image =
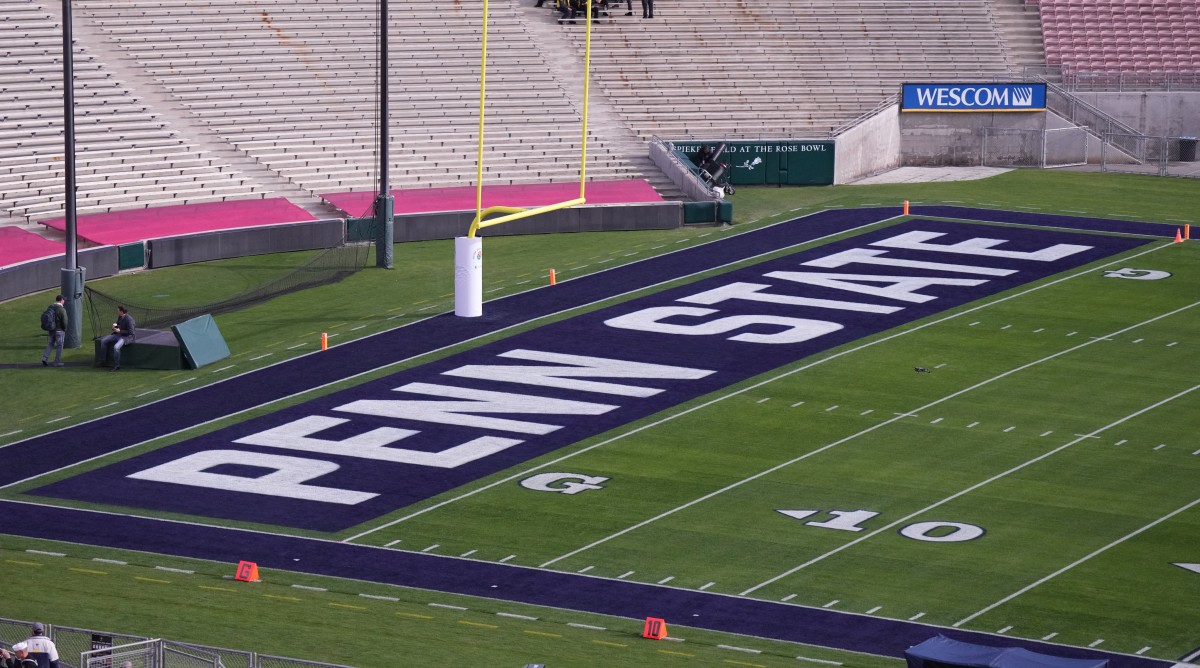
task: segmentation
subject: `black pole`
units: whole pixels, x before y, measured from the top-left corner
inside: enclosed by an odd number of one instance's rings
[[[61,292],[65,299],[65,306],[68,317],[68,324],[64,339],[64,347],[77,348],[81,347],[82,325],[82,305],[84,270],[77,264],[77,236],[75,138],[73,82],[73,44],[71,0],[62,0],[63,26],[63,86],[64,120],[65,220],[66,234],[65,265],[61,272]]]
[[[376,240],[376,267],[389,269],[393,268],[393,239],[394,205],[389,188],[389,90],[388,35],[389,22],[388,11],[388,0],[379,0],[380,13],[379,20],[379,60],[377,65],[379,80],[380,115],[378,132],[379,150],[379,192],[375,202]]]

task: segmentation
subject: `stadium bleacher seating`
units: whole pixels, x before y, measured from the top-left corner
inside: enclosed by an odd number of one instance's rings
[[[84,44],[74,54],[78,180],[78,211],[84,213],[261,195],[263,189],[214,159],[164,122]],[[62,42],[60,21],[34,0],[4,0],[0,6],[5,15],[5,28],[0,37],[0,215],[17,222],[37,220],[62,214],[63,178]]]
[[[1083,3],[1072,0],[1040,0],[1038,4],[1043,27],[1047,64],[1063,66],[1066,71],[1098,73],[1147,73],[1200,72],[1200,0],[1099,0]]]

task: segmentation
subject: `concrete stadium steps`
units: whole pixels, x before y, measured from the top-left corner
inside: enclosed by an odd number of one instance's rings
[[[204,129],[302,190],[313,194],[335,187],[370,187],[374,181],[376,0],[273,2],[213,2],[200,6],[176,0],[82,0],[80,13],[115,43]],[[456,186],[474,177],[474,139],[477,129],[481,13],[482,1],[449,6],[414,3],[394,7],[391,13],[392,155],[396,181]],[[566,154],[579,144],[569,131],[580,123],[579,107],[562,89],[556,74],[522,24],[516,2],[493,1],[489,27],[487,139],[503,143],[487,149],[485,175],[504,183],[578,176],[578,159]],[[597,179],[640,175],[615,145],[599,141],[589,144],[589,173]],[[423,140],[432,127],[464,139],[452,149]],[[565,128],[563,135],[521,137],[520,131],[552,122]]]
[[[686,5],[663,4],[652,21],[623,16],[619,9],[611,22],[592,24],[593,54],[620,54],[614,58],[593,55],[593,69],[599,90],[641,136],[721,138],[736,136],[820,136],[873,107],[905,81],[999,76],[1007,71],[1007,58],[987,0],[916,0],[900,3],[883,0],[850,0],[834,3],[811,0],[768,0],[734,7],[720,0],[696,0]],[[581,51],[585,34],[581,26],[565,26],[568,38]]]
[[[186,170],[173,164],[178,154],[199,155],[179,132],[164,122],[153,106],[136,97],[84,41],[77,39],[74,68],[76,150],[79,167],[77,198],[81,209],[106,211],[124,206],[140,206],[143,196],[154,192],[157,199],[203,197],[254,196],[258,191],[254,185],[211,161],[189,165]],[[0,194],[0,216],[27,222],[63,214],[62,177],[63,133],[61,31],[60,19],[34,0],[6,0],[0,7],[5,12],[5,30],[0,33]],[[138,146],[141,157],[137,164],[97,159],[116,156],[130,146]]]

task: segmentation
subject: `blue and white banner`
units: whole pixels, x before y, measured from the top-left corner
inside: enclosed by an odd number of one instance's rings
[[[1046,109],[1046,87],[1044,83],[1024,83],[1020,84],[903,84],[902,111],[986,112],[1041,111]]]

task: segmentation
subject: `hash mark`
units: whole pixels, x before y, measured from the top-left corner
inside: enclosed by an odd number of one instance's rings
[[[1003,634],[1012,629],[1013,627],[1010,625],[1002,628],[997,631],[998,634]]]
[[[1002,433],[1006,433],[1010,432],[1015,429],[1015,426],[1010,426],[1002,431],[1004,432]]]
[[[287,348],[287,350],[290,350],[304,346],[307,343],[299,343],[297,344]],[[399,315],[397,316],[393,316],[396,317],[400,317]],[[399,314],[402,315],[404,314]]]
[[[1136,652],[1135,654],[1140,655],[1141,655],[1149,651],[1152,648],[1149,646],[1145,646]]]
[[[618,575],[618,579],[623,579],[635,573],[635,571],[631,570],[627,572],[619,576]]]
[[[791,600],[795,598],[797,594],[790,594],[781,599],[782,602],[786,602]]]
[[[1043,637],[1042,636],[1042,640],[1049,640],[1058,635],[1058,633],[1057,632],[1053,632]]]
[[[866,614],[873,614],[882,608],[882,606],[875,606],[866,612]]]
[[[978,420],[967,425],[966,428],[969,429],[974,427],[981,423],[978,422]]]
[[[1166,345],[1168,346],[1165,347],[1172,347],[1178,344],[1176,343],[1178,342],[1172,342]]]
[[[499,559],[499,563],[504,563],[512,559],[516,556],[515,554],[511,554],[500,560]]]
[[[668,576],[660,581],[659,580],[657,584],[665,584],[669,582],[674,579],[674,576]]]
[[[384,547],[388,547],[389,548],[394,545],[401,542],[401,539],[396,539],[385,544]]]
[[[1115,443],[1116,446],[1120,446],[1129,441],[1127,439],[1123,439]]]
[[[833,405],[826,409],[825,408],[825,412],[829,412],[835,410],[840,406],[838,405]]]
[[[256,357],[250,358],[249,361],[255,361],[269,356],[273,354],[274,353],[267,353]]]
[[[97,407],[92,410],[98,410],[116,405],[116,404],[120,402],[113,401],[113,402],[108,403]]]
[[[944,418],[939,417],[931,421],[930,424],[937,424],[943,421]]]
[[[715,582],[709,582],[704,585],[700,586],[698,589],[702,591],[706,590],[712,586],[715,585]]]
[[[924,616],[925,616],[926,613],[922,612],[920,612],[909,618],[909,621],[914,621],[919,619]]]
[[[797,407],[805,403],[804,401],[800,401],[791,405],[792,409],[793,408]]]
[[[873,409],[867,409],[860,413],[860,415],[864,416],[869,414],[873,412],[875,410]]]
[[[190,382],[196,379],[196,377],[190,377],[174,383],[174,385],[179,385]]]
[[[1054,432],[1052,431],[1046,431],[1039,436],[1044,437],[1051,435]]]
[[[439,544],[433,544],[422,550],[422,552],[428,552],[435,549],[435,548],[439,547]]]
[[[756,403],[760,404],[770,400],[770,399],[771,398],[767,397],[757,401]]]
[[[477,549],[473,549],[459,555],[461,557],[467,557],[477,552],[478,551]]]
[[[593,569],[594,567],[595,566],[589,565],[577,571],[577,573],[581,573],[579,574],[585,573]]]
[[[1033,331],[1035,332],[1032,333],[1040,333],[1046,330],[1044,329],[1046,328],[1039,328]]]
[[[1070,337],[1075,335],[1079,332],[1075,331],[1072,331],[1065,335],[1068,337]]]
[[[1088,645],[1088,647],[1095,647],[1099,645],[1105,641],[1102,639],[1097,639]]]
[[[68,419],[72,416],[63,416],[58,418],[57,418],[47,421],[46,424],[50,424],[56,422]]]
[[[1154,448],[1152,449],[1155,451],[1157,451],[1165,447],[1165,444],[1160,444]]]
[[[835,599],[822,606],[824,608],[829,608],[836,605],[841,600]]]

